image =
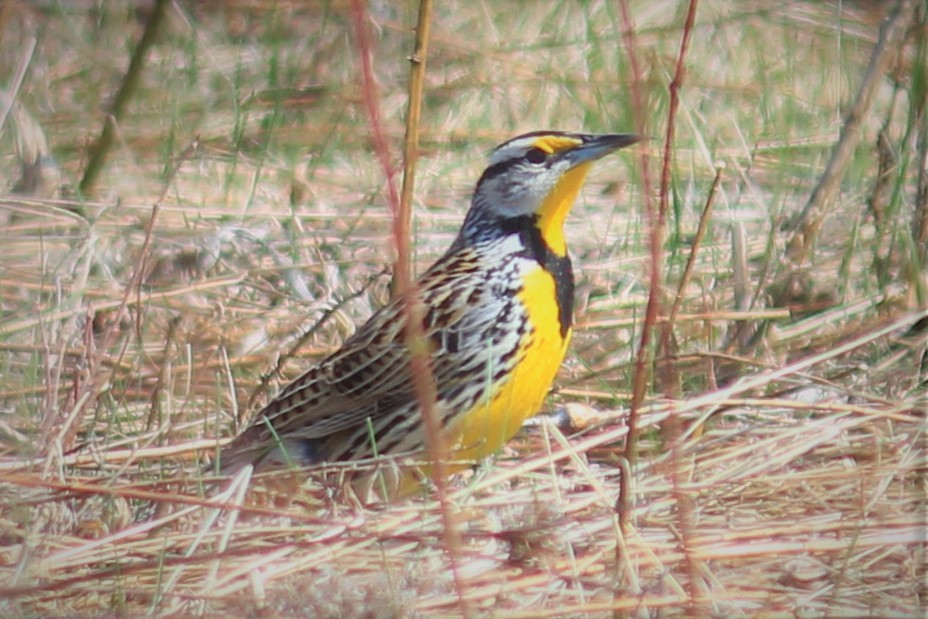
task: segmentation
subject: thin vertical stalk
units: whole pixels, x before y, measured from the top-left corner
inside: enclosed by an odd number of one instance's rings
[[[424,308],[416,287],[411,279],[409,254],[414,163],[405,163],[404,193],[408,194],[404,208],[394,183],[395,169],[391,163],[378,104],[379,100],[373,75],[371,43],[369,34],[367,10],[365,0],[352,0],[352,15],[362,70],[363,97],[368,114],[375,151],[386,176],[388,200],[392,215],[392,231],[397,254],[394,278],[394,295],[403,295],[405,311],[405,342],[409,351],[412,382],[422,415],[432,476],[443,523],[443,536],[448,552],[449,564],[460,609],[465,617],[471,615],[464,597],[463,580],[458,566],[461,543],[451,508],[447,498],[445,479],[447,447],[444,443],[435,408],[437,389],[431,367],[428,343],[424,333]],[[430,2],[423,0],[424,7],[420,5],[419,24],[427,23],[424,32],[417,29],[416,42],[410,88],[410,109],[407,116],[406,154],[416,150],[427,45],[428,23],[431,10]],[[419,90],[414,102],[414,87]]]
[[[171,0],[157,0],[147,22],[142,36],[133,54],[122,83],[115,97],[110,113],[106,116],[101,134],[92,149],[89,161],[79,186],[81,194],[85,194],[93,187],[110,151],[115,135],[115,129],[122,116],[129,101],[136,91],[148,50],[154,43],[165,19],[167,8]]]
[[[683,436],[678,415],[671,413],[664,428],[666,438],[671,447],[670,467],[672,491],[676,504],[682,548],[688,575],[687,582],[688,603],[687,612],[692,617],[706,616],[705,597],[700,594],[699,573],[696,559],[693,554],[693,532],[694,522],[691,496],[684,487],[686,480],[686,468],[683,464]],[[669,86],[669,103],[667,124],[663,148],[660,200],[657,231],[652,231],[652,243],[662,242],[669,205],[670,183],[670,167],[676,127],[675,121],[680,99],[679,94],[685,75],[685,59],[694,27],[698,0],[690,0],[684,24],[674,76]],[[679,399],[679,384],[674,366],[670,361],[673,325],[671,320],[661,325],[658,353],[660,374],[665,380],[661,388]],[[711,205],[711,199],[720,178],[717,171],[716,179],[700,224],[700,233],[704,233]],[[652,287],[651,298],[662,298],[656,294]],[[697,250],[698,245],[694,245],[691,260]],[[652,244],[652,253],[656,246]],[[662,250],[656,254],[662,256]]]
[[[640,157],[641,175],[643,187],[642,194],[651,237],[650,241],[652,257],[651,272],[651,290],[634,365],[632,392],[628,422],[628,432],[624,454],[627,464],[628,475],[622,475],[620,479],[620,490],[616,506],[621,527],[626,531],[631,513],[632,494],[631,477],[637,457],[637,443],[639,410],[643,402],[649,380],[648,363],[648,352],[652,329],[657,321],[656,289],[660,284],[660,246],[654,248],[654,237],[657,219],[650,188],[649,158],[642,148]],[[618,0],[623,26],[622,38],[632,74],[629,91],[631,97],[637,132],[647,136],[647,120],[641,88],[643,77],[637,54],[635,27],[627,0]]]
[[[668,116],[663,145],[662,164],[659,191],[659,202],[656,208],[649,196],[646,162],[643,154],[643,176],[646,211],[648,222],[650,259],[649,297],[634,366],[632,399],[630,409],[625,455],[630,471],[634,471],[637,454],[638,414],[648,388],[651,334],[656,327],[665,302],[663,288],[663,248],[670,191],[670,165],[675,132],[675,120],[679,102],[679,92],[685,73],[685,58],[694,25],[698,0],[690,0],[683,30],[674,76],[669,86],[669,99]],[[688,498],[681,490],[681,473],[677,453],[679,446],[679,432],[675,425],[678,421],[671,415],[669,433],[674,454],[671,459],[672,479],[679,508],[684,549],[689,570],[689,614],[694,617],[700,612],[696,602],[695,568],[688,549],[689,532],[692,516]],[[631,93],[639,132],[644,133],[644,109],[640,88],[642,74],[637,59],[634,26],[627,0],[620,0],[619,5],[624,24],[623,39],[632,70],[632,82]],[[631,511],[631,480],[622,475],[617,507],[622,528],[627,528]],[[672,329],[669,321],[660,326],[658,356],[664,359],[670,350]],[[665,374],[673,369],[665,366],[661,374],[667,379],[662,381],[664,387],[676,385],[673,376]]]
[[[413,54],[408,58],[410,65],[409,98],[404,146],[404,158],[403,181],[398,212],[396,216],[396,227],[397,257],[394,274],[394,293],[400,292],[403,287],[400,283],[404,277],[407,282],[411,275],[410,271],[411,253],[410,247],[412,215],[412,202],[414,191],[415,173],[418,156],[419,132],[432,8],[432,0],[420,0],[418,19]]]
[[[698,252],[701,246],[708,228],[708,223],[712,212],[716,194],[721,181],[723,166],[716,166],[716,173],[702,212],[695,237],[679,284],[676,293],[667,322],[668,329],[672,331],[684,297],[686,288],[690,281]]]

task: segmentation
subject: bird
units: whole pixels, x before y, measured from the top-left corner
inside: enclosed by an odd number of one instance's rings
[[[447,452],[446,475],[467,468],[497,451],[513,437],[527,418],[538,413],[565,357],[572,332],[574,277],[563,226],[594,161],[644,139],[632,133],[592,134],[537,130],[505,141],[492,151],[487,167],[479,178],[461,228],[451,246],[415,283],[421,310],[422,332],[435,388],[433,408]],[[393,465],[380,467],[381,478],[369,473],[352,482],[356,491],[369,494],[374,486],[392,497],[409,495],[428,478],[429,468],[424,460],[429,440],[410,362],[407,297],[399,294],[373,314],[338,349],[295,379],[257,413],[249,426],[221,450],[214,470],[230,475],[250,464],[258,471],[390,458]],[[405,458],[418,464],[405,469],[396,464]]]

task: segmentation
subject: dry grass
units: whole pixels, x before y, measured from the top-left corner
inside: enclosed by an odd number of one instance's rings
[[[372,153],[346,3],[186,3],[173,7],[115,134],[115,147],[90,197],[40,189],[0,198],[0,614],[11,617],[198,616],[214,617],[587,616],[916,616],[925,609],[926,436],[925,334],[909,328],[926,315],[925,255],[916,227],[928,131],[917,105],[926,42],[913,39],[880,87],[863,123],[861,140],[808,267],[782,283],[783,221],[804,207],[842,127],[842,106],[854,96],[877,35],[878,4],[705,2],[699,6],[677,118],[664,279],[674,295],[718,165],[724,165],[714,210],[674,322],[673,400],[654,390],[642,412],[639,462],[621,460],[633,359],[646,299],[647,233],[637,156],[615,157],[600,165],[567,227],[579,279],[577,333],[550,408],[570,413],[571,432],[546,421],[529,426],[497,459],[451,481],[448,497],[462,541],[456,555],[461,587],[453,582],[439,504],[429,496],[388,506],[360,507],[306,484],[296,488],[274,479],[229,481],[219,495],[198,472],[204,457],[274,389],[342,341],[387,295],[391,240],[381,170]],[[420,271],[449,244],[489,147],[520,131],[542,128],[631,131],[630,76],[614,3],[438,3],[432,27],[414,211],[413,262]],[[7,98],[18,103],[0,138],[9,187],[21,180],[12,129],[43,133],[60,169],[44,160],[30,169],[76,185],[146,18],[144,3],[22,3],[0,5],[0,62]],[[661,136],[686,4],[666,0],[633,4],[649,131]],[[380,110],[395,153],[400,151],[413,11],[383,3],[373,7]],[[625,532],[615,508],[622,474],[635,492]],[[658,171],[658,141],[647,149]]]

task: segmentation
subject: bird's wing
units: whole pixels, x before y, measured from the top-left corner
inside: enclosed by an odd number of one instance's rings
[[[379,310],[337,351],[290,384],[256,416],[255,423],[242,438],[243,443],[253,444],[257,441],[294,439],[320,439],[351,428],[357,428],[415,402],[416,394],[410,368],[406,338],[407,314],[401,300],[395,300]],[[431,355],[433,376],[437,387],[439,403],[463,381],[472,381],[474,377],[466,371],[490,354],[493,338],[489,337],[497,324],[505,295],[491,289],[488,282],[474,278],[468,262],[458,259],[453,262],[440,262],[419,281],[419,292],[425,312],[423,330]]]

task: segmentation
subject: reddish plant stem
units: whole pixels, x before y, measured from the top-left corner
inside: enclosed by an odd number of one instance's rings
[[[435,409],[437,390],[430,362],[428,343],[424,331],[424,309],[416,287],[410,276],[410,225],[405,223],[401,202],[395,183],[396,168],[392,165],[379,108],[379,99],[373,74],[371,45],[365,0],[352,0],[352,15],[356,41],[362,69],[362,94],[369,119],[374,150],[386,176],[388,200],[392,215],[392,233],[396,250],[394,281],[394,294],[403,296],[406,319],[405,339],[410,355],[410,370],[415,393],[421,409],[432,475],[443,524],[443,536],[448,552],[449,564],[460,609],[465,617],[471,614],[464,597],[463,579],[458,568],[461,544],[451,506],[447,498],[445,478],[447,448],[442,437],[441,428]],[[428,18],[428,13],[420,16],[420,23]],[[412,179],[408,179],[410,190]],[[418,113],[413,120],[418,121]]]
[[[685,488],[687,473],[685,465],[679,416],[671,413],[664,427],[665,437],[671,448],[669,463],[673,493],[677,506],[677,514],[682,547],[688,572],[687,587],[688,599],[687,612],[692,617],[704,616],[708,609],[697,585],[699,575],[697,562],[692,551],[692,542],[694,522],[691,498]],[[690,0],[684,24],[674,76],[669,86],[669,100],[667,124],[663,148],[662,169],[659,194],[660,201],[656,231],[652,229],[652,256],[662,256],[662,251],[656,251],[662,245],[669,205],[671,159],[675,134],[675,121],[679,103],[679,92],[685,76],[685,60],[694,26],[698,0]],[[657,355],[659,372],[662,382],[659,387],[662,392],[676,398],[680,397],[676,368],[670,360],[673,350],[673,322],[662,321]],[[663,306],[663,296],[652,287],[649,302],[656,297]],[[703,232],[708,212],[707,208],[700,227]],[[692,259],[697,249],[694,245]]]
[[[408,58],[410,65],[409,95],[404,148],[404,157],[403,180],[398,213],[395,218],[398,237],[407,239],[407,247],[411,238],[412,208],[415,180],[415,171],[418,158],[419,129],[422,105],[432,7],[432,0],[420,0],[419,12],[413,53]],[[402,265],[398,263],[394,274],[400,273]],[[405,266],[408,278],[409,260],[407,260]]]
[[[686,17],[674,76],[669,86],[669,103],[667,127],[665,131],[658,204],[656,208],[651,197],[646,153],[642,152],[642,178],[644,187],[645,209],[648,222],[650,262],[649,293],[639,345],[635,358],[633,380],[625,453],[629,472],[633,472],[637,458],[637,444],[639,411],[648,390],[651,358],[650,351],[652,331],[658,324],[664,302],[663,283],[663,247],[669,202],[670,166],[675,130],[675,119],[679,103],[679,90],[685,74],[684,62],[695,20],[697,0],[690,0]],[[645,135],[645,110],[641,93],[642,75],[636,52],[634,26],[627,0],[620,0],[619,5],[623,26],[623,42],[628,57],[632,75],[630,91],[638,131]],[[686,552],[692,513],[686,496],[682,495],[678,458],[673,456],[671,462],[675,493],[680,506],[681,521],[684,534],[683,547]],[[632,499],[631,480],[622,475],[620,493],[617,503],[620,524],[626,531],[630,520]],[[658,345],[658,357],[665,358],[671,348],[672,324],[663,320]],[[687,551],[688,566],[690,570],[689,589],[689,613],[698,614],[695,598],[695,568]],[[676,384],[670,365],[661,364],[662,389]],[[678,449],[678,441],[672,438],[673,449]],[[672,427],[669,433],[679,437],[679,431],[674,432]],[[676,423],[671,417],[671,427]]]
[[[627,531],[631,512],[632,492],[630,475],[637,459],[637,444],[639,412],[645,396],[649,380],[648,357],[652,329],[657,321],[657,291],[660,285],[661,246],[655,244],[655,233],[660,240],[656,225],[658,220],[651,195],[648,152],[640,149],[640,161],[645,211],[649,222],[651,261],[650,292],[633,372],[632,396],[627,424],[628,428],[624,456],[628,463],[629,475],[621,475],[620,490],[616,506],[621,527]],[[622,40],[627,55],[632,77],[629,88],[637,133],[647,135],[646,126],[647,120],[641,91],[642,73],[636,51],[637,47],[635,27],[627,0],[619,0],[620,13],[623,24]]]

